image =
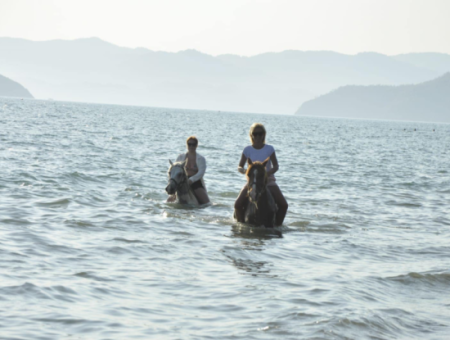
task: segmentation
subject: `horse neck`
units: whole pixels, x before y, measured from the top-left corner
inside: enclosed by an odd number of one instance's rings
[[[189,194],[189,190],[190,188],[187,180],[177,189],[177,193],[180,195],[184,195]]]
[[[268,180],[267,172],[264,173],[264,178],[262,188],[262,192],[260,198],[262,197],[267,190],[267,186]],[[249,177],[249,181],[247,183],[247,187],[249,190],[252,186],[251,180]],[[265,169],[266,168],[263,168],[263,172]]]
[[[177,195],[179,200],[183,203],[194,204],[198,204],[198,201],[190,187],[187,181],[177,190]]]

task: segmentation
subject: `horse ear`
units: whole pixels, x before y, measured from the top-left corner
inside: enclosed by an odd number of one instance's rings
[[[248,164],[251,165],[254,163],[252,161],[249,157],[248,159]]]
[[[266,165],[270,160],[270,156],[266,158],[262,163],[263,166],[267,166]]]
[[[173,163],[169,158],[169,161],[170,165],[173,165]]]

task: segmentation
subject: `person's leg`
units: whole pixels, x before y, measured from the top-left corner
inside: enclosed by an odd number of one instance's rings
[[[247,201],[247,186],[245,185],[240,192],[235,202],[235,216],[238,222],[245,222],[245,209]]]
[[[276,226],[281,226],[283,222],[287,212],[288,208],[288,204],[286,200],[278,186],[279,185],[272,185],[268,186],[278,208],[278,210],[276,214]]]
[[[202,180],[198,180],[190,185],[191,188],[197,200],[200,205],[205,204],[210,202],[209,198],[203,183]]]
[[[194,193],[200,205],[205,204],[210,202],[208,195],[206,191],[202,186],[201,188],[194,189]]]

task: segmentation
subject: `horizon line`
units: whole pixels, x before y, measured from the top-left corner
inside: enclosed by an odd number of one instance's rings
[[[22,41],[42,43],[57,42],[72,42],[81,41],[96,40],[120,48],[134,50],[144,49],[150,52],[175,54],[193,51],[206,55],[214,57],[225,56],[235,56],[243,58],[250,58],[267,54],[278,54],[286,52],[296,52],[307,53],[324,52],[350,56],[356,56],[362,54],[377,54],[389,57],[411,54],[433,54],[450,55],[450,53],[430,51],[424,52],[425,51],[417,52],[408,52],[396,54],[386,54],[374,51],[362,51],[355,54],[339,52],[331,50],[305,50],[287,49],[279,51],[268,51],[250,55],[243,55],[231,53],[214,54],[210,54],[194,48],[191,48],[175,51],[154,50],[141,46],[133,47],[121,46],[103,39],[95,36],[70,39],[58,39],[36,40],[18,37],[4,36],[0,36],[0,39],[22,40]]]

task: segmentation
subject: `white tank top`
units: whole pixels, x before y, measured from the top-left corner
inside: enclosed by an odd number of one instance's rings
[[[275,152],[274,147],[271,145],[265,144],[263,148],[259,149],[255,149],[252,145],[245,147],[243,153],[246,158],[250,158],[253,161],[258,161],[262,162],[269,157]],[[271,161],[269,161],[266,166],[266,170],[268,171],[273,167]],[[273,174],[271,177],[275,178],[274,177]]]

